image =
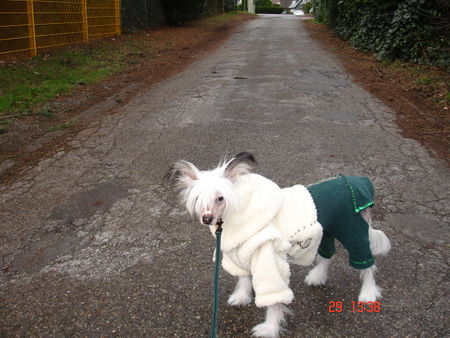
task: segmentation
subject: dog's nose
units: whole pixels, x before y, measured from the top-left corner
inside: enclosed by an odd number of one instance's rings
[[[212,223],[213,219],[214,219],[212,215],[207,214],[202,217],[203,224],[204,223],[206,225],[210,225]]]

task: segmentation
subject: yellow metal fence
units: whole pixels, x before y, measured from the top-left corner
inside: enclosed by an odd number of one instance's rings
[[[26,54],[33,56],[60,46],[89,41],[95,39],[113,35],[120,34],[120,0],[0,0],[0,56],[19,56]]]

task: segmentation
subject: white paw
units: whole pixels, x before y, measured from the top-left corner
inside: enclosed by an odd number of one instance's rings
[[[280,334],[282,330],[281,329],[279,325],[272,323],[263,322],[263,323],[256,325],[252,330],[254,336],[259,337],[275,338],[279,337]]]
[[[230,295],[227,302],[228,302],[229,305],[236,306],[243,306],[248,305],[252,300],[252,295],[245,292],[232,292],[234,293]]]
[[[377,286],[369,288],[363,290],[363,288],[361,291],[358,298],[358,301],[363,302],[374,302],[378,299],[381,299],[382,297],[380,290]]]
[[[305,283],[310,286],[312,286],[325,285],[327,280],[327,273],[325,272],[321,269],[312,269],[308,274],[305,279]]]

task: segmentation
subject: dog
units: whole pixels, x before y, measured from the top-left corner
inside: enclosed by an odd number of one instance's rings
[[[228,299],[228,305],[241,306],[249,304],[252,300],[252,289],[255,294],[255,305],[267,308],[265,321],[253,327],[253,335],[260,337],[277,337],[284,331],[283,326],[286,322],[285,315],[292,313],[287,306],[295,297],[289,286],[290,264],[309,265],[317,263],[304,279],[307,285],[323,285],[327,282],[329,268],[335,249],[334,243],[337,238],[348,251],[350,265],[359,270],[362,284],[358,300],[362,302],[374,302],[381,297],[381,289],[377,286],[374,276],[376,270],[373,255],[386,254],[390,249],[390,241],[382,231],[373,229],[370,209],[373,205],[373,186],[368,178],[341,175],[306,187],[300,184],[281,189],[276,183],[260,175],[253,173],[252,169],[256,163],[254,156],[248,152],[241,152],[229,160],[224,160],[213,170],[201,171],[192,163],[182,160],[173,164],[166,174],[166,180],[175,182],[181,200],[188,212],[202,224],[209,227],[214,237],[218,220],[223,221],[222,245],[222,267],[232,275],[238,277],[237,285]]]

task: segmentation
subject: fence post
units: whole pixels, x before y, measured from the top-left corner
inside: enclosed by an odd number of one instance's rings
[[[37,55],[36,39],[35,31],[34,16],[34,9],[33,0],[28,0],[27,3],[28,28],[29,39],[30,53],[31,57],[33,57]]]
[[[121,33],[121,20],[120,16],[121,10],[121,0],[116,0],[115,3],[115,33],[118,35],[122,34]],[[145,8],[147,9],[147,3]],[[147,26],[146,28],[148,28]],[[147,16],[147,13],[146,14]]]
[[[87,7],[87,0],[82,0],[82,22],[83,38],[84,42],[88,42],[89,41],[88,32],[88,26]]]

